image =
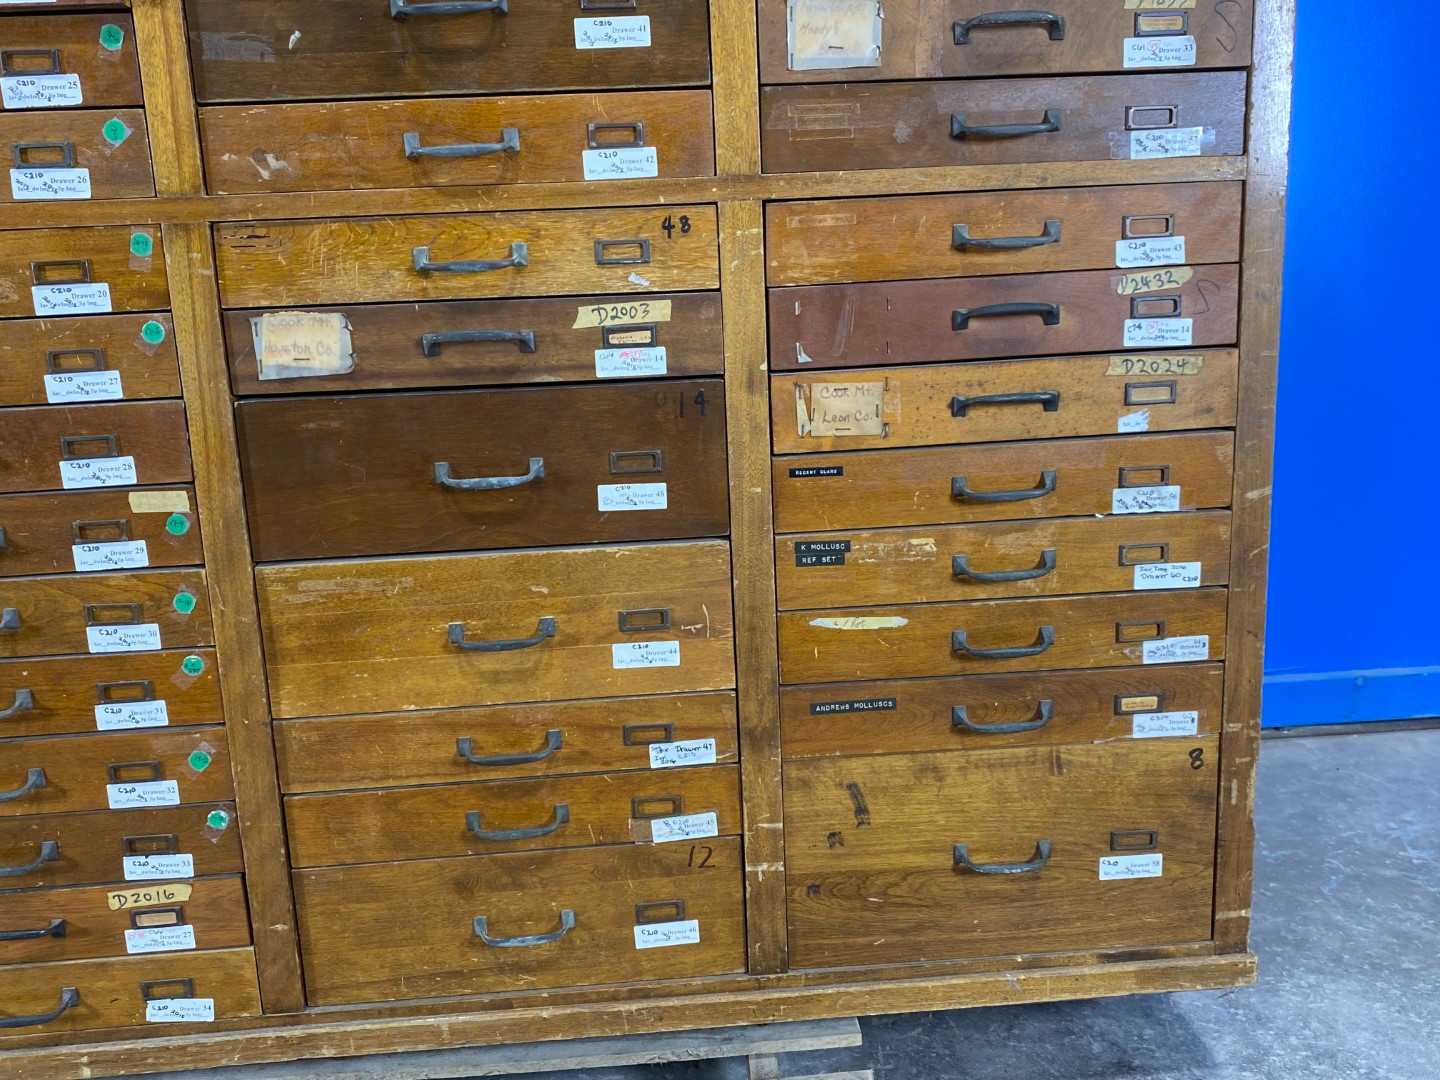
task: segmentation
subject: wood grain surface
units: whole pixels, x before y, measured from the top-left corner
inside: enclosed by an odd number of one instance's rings
[[[155,188],[144,111],[137,109],[67,112],[31,111],[0,113],[0,147],[8,148],[12,168],[78,168],[86,170],[93,199],[135,199],[155,196]],[[117,146],[101,134],[109,121],[118,119],[133,133]],[[31,203],[33,199],[16,200],[11,185],[0,186],[0,202]]]
[[[140,71],[137,59],[134,23],[128,14],[118,12],[100,14],[74,13],[53,15],[57,6],[79,6],[68,0],[60,5],[46,4],[31,15],[11,15],[5,19],[4,49],[30,54],[10,58],[2,74],[12,77],[51,72],[50,49],[59,52],[53,68],[54,72],[79,75],[82,108],[111,108],[138,106],[142,103]],[[113,49],[101,44],[101,29],[110,24],[120,29],[122,37],[118,48]],[[126,6],[106,3],[107,7]]]
[[[0,232],[0,318],[29,317],[37,314],[31,286],[85,281],[107,284],[113,312],[150,311],[170,306],[164,267],[164,252],[159,230],[152,227],[104,226]],[[132,255],[131,244],[135,231],[144,231],[151,236],[151,254],[142,258]],[[35,264],[55,264],[39,268]]]
[[[0,493],[62,489],[61,460],[68,458],[134,457],[135,475],[140,484],[171,484],[188,482],[192,476],[185,412],[181,402],[160,401],[24,408],[5,411],[5,454],[0,459]]]
[[[0,530],[4,530],[0,548],[0,577],[75,571],[77,556],[72,549],[77,545],[99,545],[124,541],[144,541],[148,565],[156,568],[196,565],[203,561],[200,536],[194,509],[192,488],[169,489],[184,496],[191,511],[159,512],[138,512],[132,509],[131,490],[96,489],[49,494],[0,496]]]
[[[45,376],[53,364],[57,374],[98,367],[119,372],[125,400],[178,397],[180,393],[172,319],[165,313],[138,315],[108,315],[11,321],[0,336],[0,405],[26,405],[47,403]],[[142,339],[141,331],[150,321],[159,324],[164,336],[157,346]]]

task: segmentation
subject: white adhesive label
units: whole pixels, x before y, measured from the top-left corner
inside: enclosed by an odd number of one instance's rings
[[[88,651],[93,654],[134,652],[158,650],[162,648],[160,628],[156,623],[86,626]]]
[[[1127,69],[1136,69],[1193,66],[1196,61],[1196,38],[1188,35],[1158,35],[1143,37],[1129,37],[1124,40],[1123,67]]]
[[[1156,590],[1190,588],[1199,588],[1202,576],[1202,564],[1198,562],[1176,562],[1141,564],[1134,566],[1133,585],[1134,590]]]
[[[582,151],[582,165],[585,180],[599,180],[649,178],[658,177],[658,151],[654,146],[634,147],[605,147]]]
[[[37,316],[108,313],[113,310],[109,287],[107,283],[31,285],[32,301]]]
[[[1112,490],[1112,514],[1132,514],[1179,511],[1181,499],[1181,489],[1179,485],[1156,485],[1142,487],[1116,488]]]
[[[166,700],[158,700],[127,702],[113,702],[94,705],[94,712],[97,731],[107,731],[170,726]]]
[[[699,922],[695,919],[640,925],[634,926],[634,940],[636,949],[658,948],[699,943],[700,939]]]
[[[1142,662],[1146,664],[1199,661],[1208,660],[1210,656],[1209,635],[1190,635],[1185,636],[1143,641],[1142,646]]]
[[[654,743],[649,744],[649,760],[651,769],[682,767],[686,766],[712,764],[717,760],[716,740],[711,738],[670,742]]]
[[[1119,416],[1117,422],[1117,433],[1126,433],[1145,432],[1149,430],[1151,417],[1148,408]]]
[[[55,73],[0,77],[0,103],[6,109],[26,109],[76,106],[84,103],[80,75],[72,73]]]
[[[21,167],[10,169],[10,182],[12,198],[18,201],[49,200],[87,200],[93,197],[89,168],[35,168]]]
[[[143,540],[97,543],[85,543],[72,545],[72,557],[76,572],[143,568],[149,566],[147,543]]]
[[[650,16],[615,16],[607,18],[574,18],[574,36],[576,49],[602,49],[647,47],[651,45]]]
[[[120,400],[124,397],[120,371],[105,370],[46,374],[44,380],[47,402],[52,404]]]
[[[146,1002],[146,1022],[153,1023],[213,1022],[215,1018],[215,1006],[213,998],[166,998]]]
[[[186,924],[182,925],[128,929],[124,932],[127,954],[144,954],[193,950],[197,947],[194,926]]]
[[[651,838],[654,843],[660,843],[714,837],[718,835],[718,813],[712,812],[657,818],[651,821]]]
[[[1130,158],[1136,160],[1197,156],[1201,156],[1204,139],[1204,128],[1199,127],[1167,129],[1137,130],[1130,132]]]
[[[1185,237],[1181,236],[1125,238],[1115,242],[1115,265],[1122,268],[1145,267],[1183,264],[1186,259],[1186,248]]]
[[[69,459],[58,462],[62,487],[66,490],[101,487],[130,486],[138,483],[134,456],[126,456]]]
[[[1132,737],[1136,739],[1193,736],[1198,735],[1198,726],[1199,712],[1194,710],[1135,714],[1132,719]]]
[[[595,370],[598,378],[620,378],[665,375],[667,371],[667,355],[665,346],[603,349],[595,349]]]
[[[194,877],[194,860],[191,854],[177,853],[175,854],[158,854],[122,857],[123,874],[126,881],[157,880]]]
[[[880,66],[883,37],[883,10],[878,0],[787,0],[787,30],[788,66],[790,70],[817,70]]]
[[[1163,873],[1163,853],[1143,853],[1142,854],[1103,856],[1099,859],[1099,880],[1119,880],[1160,877]]]
[[[175,806],[180,804],[178,781],[168,780],[132,783],[114,783],[106,785],[109,809],[122,809],[165,806]]]
[[[603,484],[597,486],[598,509],[602,512],[620,511],[663,510],[668,506],[667,483],[651,483]]]
[[[680,641],[651,641],[649,642],[628,642],[612,644],[612,668],[617,669],[661,667],[680,667]]]
[[[1189,318],[1172,318],[1125,319],[1123,330],[1123,343],[1125,347],[1155,347],[1188,346],[1193,344],[1193,320]]]

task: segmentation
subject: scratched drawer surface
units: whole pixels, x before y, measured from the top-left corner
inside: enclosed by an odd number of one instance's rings
[[[1218,738],[1210,736],[1136,743],[793,761],[786,770],[785,805],[789,944],[793,966],[820,967],[1202,941],[1211,936]]]
[[[529,212],[225,224],[214,226],[221,301],[228,307],[238,307],[615,292],[626,293],[718,288],[717,213],[712,205]]]
[[[637,0],[632,4],[482,4],[455,17],[419,0],[359,4],[345,0],[185,0],[197,97],[202,101],[256,101],[507,92],[619,87],[704,85],[710,77],[707,7],[703,0]]]
[[[192,476],[184,405],[177,401],[18,408],[3,412],[5,453],[0,459],[0,492],[68,490],[188,482]]]
[[[1182,738],[1219,732],[1223,689],[1222,664],[1185,664],[1077,671],[999,674],[786,687],[781,693],[780,706],[784,755],[788,759],[935,751],[979,751],[999,748],[1111,742],[1124,739]]]
[[[1187,591],[1150,592],[1059,598],[1008,599],[853,609],[815,609],[782,613],[778,618],[781,682],[789,683],[918,677],[1058,668],[1104,668],[1176,661],[1221,660],[1225,652],[1226,589],[1207,588]]]
[[[200,115],[209,191],[217,194],[589,181],[710,176],[715,173],[712,107],[708,90],[625,93],[239,106],[205,108]]]
[[[628,770],[671,769],[697,765],[734,763],[738,758],[735,701],[732,691],[426,711],[351,717],[327,717],[278,722],[274,727],[281,786],[287,792],[321,791]]]
[[[8,188],[0,188],[0,204],[92,199],[122,199],[152,197],[155,193],[148,138],[142,109],[52,113],[0,113],[0,148],[8,147],[11,164]]]
[[[60,317],[118,312],[151,311],[170,307],[160,229],[155,226],[98,226],[59,229],[0,231],[0,317]]]
[[[745,970],[745,939],[739,838],[723,837],[687,842],[478,856],[294,872],[296,903],[308,1000],[315,1005],[480,993],[717,975]]]
[[[263,566],[256,574],[273,713],[281,718],[731,688],[734,684],[729,544],[704,541]]]
[[[7,323],[0,339],[0,406],[178,397],[181,393],[171,317],[166,313],[134,315],[114,315],[22,320]]]
[[[1227,72],[980,81],[774,86],[762,90],[762,162],[767,173],[980,165],[1238,155],[1244,152],[1246,72]]]
[[[117,12],[101,14],[40,14],[14,15],[5,18],[3,47],[0,51],[0,111],[13,111],[70,108],[111,108],[141,105],[142,97],[133,23],[130,15]]]
[[[165,490],[94,490],[46,494],[0,496],[0,577],[66,572],[194,565],[203,562],[197,517],[191,509],[157,513],[134,510],[154,496],[169,497],[171,506],[193,507],[193,492],[189,487]]]

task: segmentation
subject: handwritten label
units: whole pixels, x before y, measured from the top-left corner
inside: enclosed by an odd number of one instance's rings
[[[113,911],[181,903],[189,900],[193,886],[183,883],[171,883],[162,885],[133,888],[107,893],[107,907]]]
[[[47,200],[85,200],[93,198],[89,168],[29,168],[21,167],[10,169],[10,182],[12,197],[18,201]]]
[[[867,631],[899,628],[908,624],[908,618],[897,616],[842,616],[840,617],[820,617],[809,620],[809,624],[817,628],[847,631]]]
[[[651,45],[650,16],[615,16],[607,18],[574,18],[574,30],[575,48],[580,50],[647,47]]]
[[[125,730],[169,726],[168,706],[164,699],[144,701],[124,702],[110,702],[94,705],[94,712],[97,730],[102,731]]]
[[[112,302],[108,283],[31,285],[32,301],[37,316],[107,313],[112,311]]]
[[[1189,318],[1171,318],[1125,319],[1123,331],[1123,345],[1127,347],[1163,347],[1186,346],[1193,344],[1193,320]]]
[[[582,168],[585,180],[597,180],[649,178],[658,176],[658,151],[652,146],[634,147],[608,147],[582,150]]]
[[[151,1023],[172,1023],[213,1022],[215,1018],[215,1004],[213,998],[166,998],[146,1001],[146,1022]]]
[[[623,511],[664,510],[668,506],[667,483],[597,484],[598,509],[602,512]]]
[[[1133,356],[1110,356],[1105,375],[1110,376],[1187,376],[1200,374],[1204,363],[1204,355],[1137,355]]]
[[[699,921],[693,920],[686,920],[638,925],[634,927],[634,940],[636,949],[648,949],[700,943]]]
[[[128,501],[131,511],[135,513],[187,513],[191,510],[187,490],[163,490],[133,492],[128,495]]]
[[[172,878],[194,878],[194,861],[192,855],[183,853],[165,854],[157,854],[122,857],[123,876],[126,881],[167,879]]]
[[[667,322],[671,321],[672,301],[668,300],[638,300],[586,305],[578,307],[572,329],[595,327],[617,324],[639,324]]]
[[[649,744],[649,760],[651,769],[682,767],[694,765],[714,764],[717,759],[716,740],[711,738],[670,742],[654,743]]]
[[[1190,635],[1143,641],[1142,646],[1142,663],[1149,664],[1209,660],[1209,635]]]
[[[0,77],[0,103],[6,109],[28,109],[76,106],[84,104],[80,76],[73,73],[55,73]]]
[[[1117,420],[1117,433],[1126,433],[1145,432],[1149,430],[1151,417],[1148,408],[1134,412],[1120,415]]]
[[[124,396],[120,372],[111,370],[45,374],[44,380],[47,402],[53,404],[115,400],[122,400]]]
[[[1193,66],[1196,61],[1196,38],[1188,35],[1156,35],[1152,36],[1125,38],[1123,49],[1123,68],[1136,69],[1186,66]]]
[[[135,783],[115,783],[106,785],[108,805],[110,809],[121,809],[179,805],[180,801],[177,781],[169,780],[160,780]]]
[[[1195,710],[1163,712],[1135,714],[1132,718],[1132,738],[1138,739],[1189,736],[1198,735],[1198,726],[1199,712]]]
[[[354,369],[354,355],[350,324],[342,313],[272,312],[251,319],[252,335],[257,358],[259,378],[265,380],[328,376],[348,373]]]
[[[885,427],[882,416],[886,384],[882,382],[825,382],[810,384],[795,384],[798,437],[847,437],[883,435]]]
[[[810,70],[871,67],[880,66],[883,29],[881,5],[875,0],[787,0],[788,66],[790,70]]]
[[[1169,129],[1137,130],[1130,132],[1130,158],[1136,160],[1197,156],[1201,156],[1204,139],[1204,129],[1200,127]]]
[[[1131,855],[1102,856],[1099,860],[1099,880],[1119,880],[1161,877],[1163,873],[1163,853],[1143,853]]]
[[[124,932],[127,954],[142,954],[193,950],[197,947],[194,926],[185,924],[181,925],[129,929]]]
[[[1194,9],[1197,5],[1198,0],[1124,0],[1124,9],[1129,10],[1175,10]]]
[[[1112,490],[1112,514],[1135,514],[1180,511],[1181,491],[1180,485],[1153,485],[1136,487],[1116,488]]]
[[[1188,588],[1197,588],[1201,585],[1202,565],[1199,561],[1140,564],[1134,566],[1133,588],[1140,591]]]
[[[714,811],[692,814],[657,818],[650,821],[651,831],[651,838],[654,843],[661,843],[713,837],[718,835],[718,815]]]
[[[606,348],[595,350],[595,370],[598,378],[619,378],[664,375],[667,371],[667,354],[665,346],[656,347]]]
[[[831,540],[829,541],[797,541],[794,546],[795,562],[796,567],[837,566],[845,565],[846,555],[851,549],[851,540]]]
[[[1185,236],[1124,238],[1115,242],[1115,266],[1123,268],[1162,266],[1184,263],[1186,256]],[[1193,276],[1193,269],[1185,266],[1182,277],[1180,271],[1171,271],[1168,278],[1161,275],[1125,275],[1118,278],[1116,291],[1120,295],[1133,295],[1182,285]]]
[[[612,644],[612,668],[617,669],[664,667],[680,667],[680,641],[672,641],[628,642]]]
[[[111,457],[68,459],[58,462],[62,487],[67,490],[100,487],[129,486],[138,483],[135,461],[133,455]]]
[[[75,570],[81,572],[140,568],[149,566],[147,542],[143,540],[72,544],[72,554]]]
[[[93,654],[118,653],[158,650],[162,648],[160,628],[156,623],[87,626],[86,631],[88,651]]]

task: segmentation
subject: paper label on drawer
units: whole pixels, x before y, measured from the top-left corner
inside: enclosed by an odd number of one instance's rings
[[[636,949],[648,949],[700,943],[699,920],[686,920],[638,925],[634,927],[634,940]]]
[[[712,812],[657,818],[650,821],[651,840],[655,843],[660,843],[714,837],[718,835],[718,813]]]
[[[191,510],[187,490],[164,490],[132,492],[127,496],[131,511],[135,513],[187,513]]]
[[[1194,268],[1187,266],[1177,266],[1131,274],[1119,275],[1113,279],[1117,295],[1126,296],[1140,295],[1153,292],[1178,290],[1194,276]]]
[[[129,929],[124,932],[127,954],[142,954],[193,950],[197,947],[194,926],[186,924],[180,925]]]
[[[32,301],[37,316],[107,313],[112,312],[112,303],[108,283],[98,283],[31,285]]]
[[[577,50],[647,47],[651,45],[650,17],[646,15],[636,16],[614,16],[606,18],[574,18],[574,37]]]
[[[162,806],[175,806],[180,804],[178,782],[171,779],[131,783],[114,783],[106,785],[108,805],[110,809],[121,809]]]
[[[1202,564],[1198,562],[1173,562],[1140,564],[1134,566],[1133,585],[1134,590],[1156,590],[1200,587],[1202,575]]]
[[[162,648],[160,628],[156,623],[86,626],[88,650],[91,654],[132,652],[158,650]]]
[[[26,109],[76,106],[84,103],[80,75],[72,73],[54,73],[0,77],[0,101],[5,109]]]
[[[192,854],[172,853],[121,857],[124,879],[128,881],[147,880],[158,880],[172,878],[194,878],[194,862]]]
[[[787,0],[787,19],[788,68],[793,71],[873,67],[880,66],[883,34],[883,12],[877,0]]]
[[[717,759],[716,739],[711,738],[670,742],[654,743],[649,744],[649,759],[651,769],[682,767],[693,765],[714,764]]]
[[[166,998],[146,1002],[146,1022],[151,1023],[213,1022],[216,1018],[214,998]]]
[[[596,377],[601,378],[620,378],[663,375],[667,373],[667,352],[664,346],[657,347],[603,348],[594,350]]]
[[[1164,347],[1187,346],[1193,344],[1193,320],[1189,318],[1172,318],[1125,319],[1123,331],[1123,344],[1127,347]]]
[[[1143,641],[1142,646],[1142,663],[1147,664],[1208,660],[1210,656],[1209,635],[1190,635]]]
[[[637,299],[579,306],[571,328],[576,329],[605,326],[613,324],[645,324],[671,321],[672,300]]]
[[[1141,854],[1102,856],[1099,860],[1099,880],[1116,880],[1161,877],[1163,872],[1163,853],[1143,853]]]
[[[795,384],[798,437],[838,437],[883,436],[885,431],[883,416],[886,382],[826,382],[810,384]]]
[[[1145,432],[1149,430],[1151,417],[1148,408],[1119,416],[1117,422],[1117,433],[1126,433]]]
[[[168,883],[166,884],[133,888],[109,892],[106,897],[108,908],[113,911],[181,903],[189,900],[193,886],[183,883]]]
[[[1194,9],[1197,5],[1198,0],[1124,0],[1124,9],[1129,10],[1171,10]]]
[[[1123,67],[1129,69],[1192,66],[1196,63],[1196,38],[1188,35],[1156,35],[1152,36],[1125,38],[1123,50]]]
[[[1161,266],[1183,264],[1186,258],[1185,236],[1123,238],[1115,242],[1115,266],[1122,268]],[[1193,269],[1186,267],[1183,279],[1176,270],[1169,280],[1151,280],[1145,275],[1126,275],[1117,281],[1117,295],[1130,295],[1181,286],[1193,275]]]
[[[1132,719],[1132,737],[1137,739],[1190,736],[1198,735],[1198,726],[1199,712],[1194,710],[1151,713],[1135,714]]]
[[[58,462],[62,488],[68,490],[100,487],[129,486],[138,483],[134,456],[69,459]]]
[[[1135,160],[1197,156],[1201,156],[1204,140],[1204,127],[1189,127],[1187,128],[1136,130],[1130,132],[1130,159]]]
[[[141,568],[149,566],[147,542],[142,540],[72,544],[72,557],[76,572]]]
[[[88,168],[10,168],[11,197],[18,201],[45,200],[86,200],[92,198],[90,172]]]
[[[582,167],[585,180],[602,180],[658,177],[658,152],[656,147],[650,146],[633,147],[603,147],[582,151]]]
[[[655,483],[597,484],[598,509],[602,512],[622,511],[665,510],[668,504],[667,483]]]
[[[250,319],[260,380],[270,380],[338,375],[353,371],[355,363],[350,323],[342,313],[272,312]]]
[[[94,712],[97,730],[102,731],[125,730],[169,726],[168,706],[164,699],[156,700],[125,702],[110,702],[94,705]]]
[[[663,667],[680,667],[680,641],[644,641],[617,643],[612,644],[612,668],[617,669]]]
[[[120,371],[111,370],[97,371],[83,371],[45,374],[44,380],[47,402],[53,404],[121,400],[124,396]]]
[[[1109,376],[1190,376],[1199,375],[1204,365],[1204,355],[1152,355],[1142,354],[1130,356],[1110,356],[1105,374]]]
[[[1179,485],[1155,485],[1139,487],[1117,488],[1112,490],[1112,514],[1131,514],[1179,511],[1181,501],[1181,489]]]

